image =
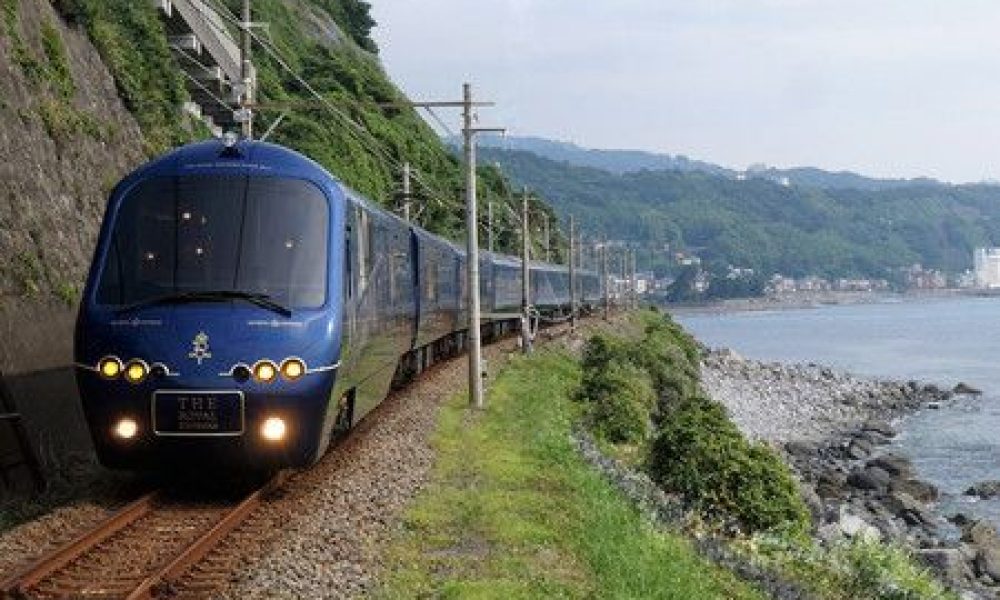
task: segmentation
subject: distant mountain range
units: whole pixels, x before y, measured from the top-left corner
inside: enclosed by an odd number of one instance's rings
[[[780,169],[760,164],[750,166],[746,171],[738,171],[708,162],[692,159],[683,155],[673,155],[634,150],[609,150],[585,148],[572,143],[531,136],[482,136],[476,139],[479,147],[529,152],[551,160],[577,166],[595,168],[619,175],[646,170],[662,170],[688,172],[701,172],[735,179],[748,178],[766,179],[782,184],[832,189],[882,190],[915,185],[943,184],[930,178],[902,179],[873,178],[847,171],[832,172],[812,167],[801,167]],[[459,142],[453,137],[450,141],[455,146]]]
[[[644,170],[661,170],[696,171],[735,177],[736,172],[721,166],[706,162],[691,159],[682,155],[673,156],[636,150],[605,150],[584,148],[571,143],[530,136],[521,137],[515,136],[500,137],[490,135],[477,138],[477,144],[482,147],[527,151],[552,160],[579,166],[595,168],[619,174]]]
[[[564,218],[572,213],[588,236],[606,235],[615,240],[626,240],[643,246],[697,254],[712,270],[724,272],[728,265],[752,268],[760,274],[888,277],[913,263],[954,272],[971,267],[973,247],[1000,244],[1000,187],[991,185],[949,185],[930,180],[896,182],[866,178],[859,175],[829,173],[816,169],[753,172],[744,180],[728,172],[673,169],[652,169],[618,172],[570,163],[565,156],[587,157],[592,163],[606,151],[561,154],[564,160],[554,160],[529,151],[482,148],[479,164],[497,163],[518,185],[526,185],[539,192]],[[796,184],[776,182],[775,177],[796,177]],[[621,170],[626,161],[620,159],[616,163]],[[661,253],[665,267],[670,259]],[[610,152],[619,159],[627,155]]]

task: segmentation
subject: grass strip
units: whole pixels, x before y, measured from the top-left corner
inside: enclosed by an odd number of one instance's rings
[[[435,441],[439,456],[431,481],[404,518],[403,529],[390,547],[386,571],[376,598],[528,598],[551,597],[588,598],[760,598],[752,587],[697,555],[683,535],[659,532],[626,500],[584,462],[571,443],[570,433],[578,408],[570,399],[580,380],[578,363],[564,350],[542,349],[530,358],[515,358],[505,367],[489,391],[487,409],[482,413],[469,413],[462,394],[451,399],[444,408]]]

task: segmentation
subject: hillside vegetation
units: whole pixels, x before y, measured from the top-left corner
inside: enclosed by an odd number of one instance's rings
[[[463,179],[459,162],[413,109],[407,106],[407,98],[389,79],[378,60],[377,47],[369,34],[376,24],[369,13],[370,5],[359,0],[256,0],[253,4],[254,20],[268,24],[267,38],[295,74],[281,67],[264,48],[254,49],[260,84],[260,100],[265,107],[258,116],[259,131],[287,110],[289,115],[270,138],[318,161],[346,183],[390,210],[397,207],[400,190],[400,165],[408,160],[415,169],[418,222],[432,231],[458,240],[464,237]],[[152,3],[127,0],[52,0],[66,20],[89,35],[113,75],[121,97],[142,128],[144,150],[150,156],[187,141],[208,135],[204,128],[188,124],[178,108],[186,98],[182,74],[169,49],[163,27]],[[486,202],[515,204],[497,169],[489,167],[480,170],[480,195],[484,209]],[[498,220],[497,249],[514,251],[517,246],[510,219]],[[299,75],[338,109],[339,115],[323,107],[295,78]],[[215,6],[236,15],[240,4],[237,0],[220,0]],[[536,197],[531,208],[537,214],[552,212]],[[456,80],[455,91],[458,96],[461,82]],[[480,233],[485,237],[485,219]]]
[[[588,232],[653,245],[670,244],[672,248],[695,252],[716,271],[728,265],[752,268],[764,274],[844,276],[859,275],[892,278],[894,269],[916,263],[953,272],[971,268],[973,247],[1000,243],[1000,187],[981,185],[951,186],[927,182],[879,190],[785,186],[762,179],[739,180],[697,172],[662,170],[620,174],[553,161],[525,151],[484,150],[484,161],[498,161],[517,183],[537,188],[563,216],[573,212]]]

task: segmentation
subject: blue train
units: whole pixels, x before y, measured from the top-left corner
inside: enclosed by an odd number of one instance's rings
[[[115,469],[150,469],[195,466],[248,469],[307,466],[319,459],[335,435],[350,428],[386,398],[390,387],[444,356],[462,351],[467,331],[466,254],[458,247],[376,207],[338,181],[319,165],[294,151],[270,143],[214,140],[184,146],[136,170],[119,183],[111,194],[82,300],[75,333],[76,376],[87,422],[101,463]],[[520,259],[485,252],[480,260],[484,338],[489,339],[516,327],[508,313],[519,309],[521,292]],[[541,311],[556,314],[569,310],[569,276],[565,266],[534,263],[530,278],[533,304]],[[594,305],[599,294],[599,278],[593,271],[581,271],[577,279],[581,306]]]

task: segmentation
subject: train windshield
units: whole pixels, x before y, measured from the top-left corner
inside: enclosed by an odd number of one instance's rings
[[[313,184],[299,180],[270,177],[191,177],[155,178],[140,183],[122,200],[97,292],[100,304],[119,306],[138,305],[158,297],[197,292],[234,292],[263,295],[276,303],[292,308],[318,308],[326,299],[329,206],[324,194]]]

